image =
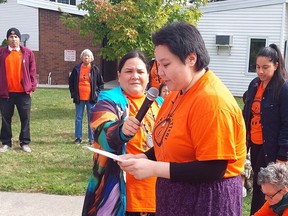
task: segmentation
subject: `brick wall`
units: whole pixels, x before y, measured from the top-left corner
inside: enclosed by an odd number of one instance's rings
[[[95,60],[94,62],[101,68],[101,60],[98,55],[99,51],[99,46],[92,45],[92,37],[88,36],[83,37],[79,35],[79,30],[74,30],[68,29],[60,20],[61,12],[39,9],[39,52],[35,52],[35,55],[37,67],[37,74],[39,74],[39,83],[44,84],[48,83],[48,75],[51,71],[51,80],[53,85],[68,84],[68,79],[69,73],[75,65],[81,62],[80,55],[83,50],[87,48],[93,52]],[[76,50],[76,61],[74,62],[64,61],[64,50]]]

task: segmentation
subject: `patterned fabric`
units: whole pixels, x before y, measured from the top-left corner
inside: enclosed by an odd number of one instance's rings
[[[124,216],[127,206],[127,211],[140,212],[155,212],[155,185],[156,179],[148,179],[138,182],[127,174],[127,196],[126,193],[126,185],[124,181],[123,173],[116,162],[102,155],[94,154],[94,161],[93,173],[88,184],[82,214],[86,216],[107,215],[118,215]],[[124,141],[120,129],[125,119],[130,115],[136,114],[129,112],[129,102],[123,93],[120,87],[107,91],[101,91],[99,97],[97,104],[91,110],[90,124],[92,129],[95,142],[93,147],[100,149],[119,155],[126,153],[126,145],[128,145],[127,151],[132,154],[139,153],[144,150],[143,146],[146,139],[144,139],[143,130],[138,130],[134,137]],[[151,108],[147,113],[145,117],[145,121],[149,122],[153,127],[155,118],[152,123],[150,116],[157,115],[160,104],[156,101],[158,105],[152,104]],[[144,102],[145,97],[142,97],[138,104],[140,107],[142,99]],[[126,206],[126,199],[130,205]],[[148,199],[144,200],[146,196]]]
[[[95,154],[94,159],[93,175],[90,178],[87,189],[83,208],[82,215],[88,216],[105,215],[115,215],[124,216],[126,209],[126,198],[125,185],[123,173],[119,168],[119,166],[113,160],[101,155]],[[117,154],[123,154],[126,152],[125,147],[125,143],[119,138],[119,128],[123,123],[124,119],[128,116],[128,102],[125,96],[124,96],[120,87],[107,91],[101,91],[97,105],[91,111],[91,119],[90,121],[95,141],[94,147]],[[101,142],[101,146],[97,144]]]
[[[157,194],[156,216],[201,216],[238,216],[242,215],[242,196],[238,196],[242,193],[241,176],[234,177],[206,183],[194,184],[179,182],[172,182],[170,179],[158,178],[156,185]]]

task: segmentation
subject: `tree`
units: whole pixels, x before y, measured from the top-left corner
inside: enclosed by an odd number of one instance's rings
[[[64,14],[60,17],[64,24],[71,28],[79,28],[81,36],[92,32],[94,43],[103,45],[100,51],[100,55],[107,60],[114,60],[124,55],[125,53],[134,49],[138,49],[144,52],[151,58],[153,55],[153,45],[151,39],[152,32],[153,33],[164,25],[175,20],[180,21],[186,21],[194,25],[199,20],[202,13],[199,8],[207,3],[207,0],[196,0],[191,4],[186,0],[112,0],[108,1],[102,0],[83,0],[77,7],[81,10],[87,11],[87,14],[82,18],[76,17],[68,14]]]
[[[1,47],[9,45],[8,44],[8,40],[6,39],[4,39],[1,44]]]
[[[8,43],[6,39],[4,39],[1,44],[0,46],[2,46],[0,47],[4,46],[8,45]],[[0,0],[0,5],[1,3],[5,3],[8,1],[6,0]]]

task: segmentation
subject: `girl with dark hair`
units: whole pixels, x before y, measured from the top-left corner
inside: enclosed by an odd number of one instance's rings
[[[274,43],[266,47],[261,48],[256,57],[256,67],[257,77],[251,81],[248,88],[246,100],[244,107],[243,113],[245,120],[247,132],[247,144],[250,151],[252,167],[254,175],[253,180],[253,190],[251,208],[250,214],[252,215],[265,203],[265,197],[261,191],[261,187],[257,184],[258,174],[260,170],[260,167],[266,167],[269,162],[285,162],[288,158],[288,84],[286,81],[286,76],[287,72],[285,68],[283,57],[279,49]]]

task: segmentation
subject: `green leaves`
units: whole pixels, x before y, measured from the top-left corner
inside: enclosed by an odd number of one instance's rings
[[[149,58],[153,58],[153,45],[151,39],[152,34],[167,23],[175,21],[186,21],[194,25],[200,18],[201,14],[200,7],[206,4],[208,0],[196,0],[191,4],[186,0],[144,0],[112,0],[108,1],[102,0],[83,0],[78,6],[79,9],[87,11],[88,14],[83,17],[82,19],[73,17],[64,13],[61,19],[66,26],[70,28],[79,28],[81,34],[93,33],[93,44],[104,44],[100,51],[101,56],[105,59],[110,60],[114,60],[121,57],[126,53],[134,49],[138,49],[146,53]]]

